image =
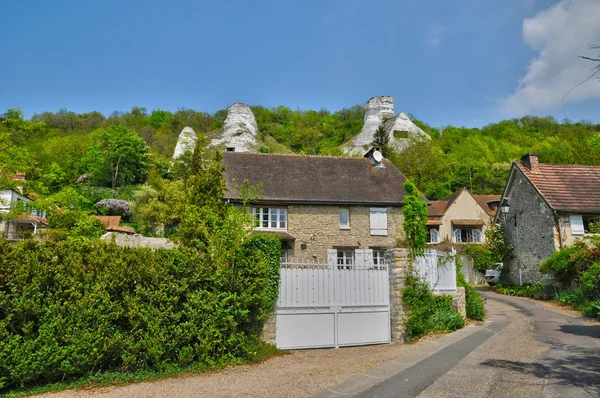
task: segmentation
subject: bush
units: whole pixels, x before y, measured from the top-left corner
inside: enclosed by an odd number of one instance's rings
[[[469,319],[478,320],[480,321],[484,319],[486,315],[485,307],[483,298],[479,292],[473,289],[466,291],[466,314]]]
[[[274,238],[258,236],[244,241],[229,260],[184,247],[172,250],[121,247],[100,241],[86,240],[39,243],[28,241],[12,245],[0,239],[0,393],[6,389],[56,381],[64,381],[102,371],[115,370],[130,372],[141,370],[161,371],[171,367],[204,364],[233,363],[252,358],[259,348],[262,326],[273,309],[278,292],[279,241]]]
[[[420,337],[430,332],[439,331],[452,331],[464,326],[464,318],[459,314],[453,311],[452,296],[446,295],[433,295],[426,284],[423,283],[414,277],[407,278],[407,285],[402,292],[402,299],[408,308],[408,317],[405,323],[405,329],[408,336],[413,337]],[[449,313],[456,314],[451,316]]]
[[[521,286],[509,285],[503,284],[499,284],[493,288],[497,292],[501,294],[512,296],[528,297],[533,298],[546,299],[550,298],[547,293],[551,287],[540,282],[533,284],[525,284]]]
[[[584,249],[578,245],[573,247],[567,248],[555,252],[540,265],[540,272],[550,274],[559,282],[567,284],[576,278],[577,274],[577,267],[576,254]]]
[[[457,258],[456,265],[456,270],[457,286],[465,288],[466,300],[466,312],[467,318],[475,320],[482,320],[486,317],[485,303],[480,293],[471,285],[467,282],[461,270],[462,268],[462,264]]]

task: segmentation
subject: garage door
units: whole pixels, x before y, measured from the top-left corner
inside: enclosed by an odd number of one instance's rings
[[[329,250],[327,263],[299,262],[282,263],[280,293],[277,305],[277,331],[276,340],[278,348],[291,349],[361,345],[384,343],[390,342],[389,272],[387,264],[382,263],[381,257],[373,257],[373,250],[342,251]]]

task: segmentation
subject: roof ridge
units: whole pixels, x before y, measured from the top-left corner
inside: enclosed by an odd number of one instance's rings
[[[318,158],[346,159],[367,159],[363,157],[351,156],[346,156],[342,155],[338,156],[330,155],[320,155],[304,154],[292,153],[288,154],[280,153],[269,153],[247,152],[230,152],[226,151],[222,153],[229,156],[233,155],[235,156],[239,155],[252,156],[266,156],[289,157],[295,157]],[[384,159],[389,161],[389,159],[385,158]]]

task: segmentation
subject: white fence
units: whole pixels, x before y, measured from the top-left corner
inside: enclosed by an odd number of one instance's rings
[[[337,252],[332,250],[327,263],[309,262],[287,262],[281,264],[280,272],[281,278],[280,293],[277,305],[277,347],[285,348],[331,347],[383,343],[390,342],[389,282],[389,272],[386,264],[374,264],[371,250],[365,250],[355,254],[353,265],[337,264]]]
[[[454,250],[450,253],[439,252],[435,250],[429,250],[422,256],[416,257],[414,263],[414,270],[421,280],[427,284],[434,293],[439,294],[454,294],[457,288],[456,281],[456,269],[455,254]]]

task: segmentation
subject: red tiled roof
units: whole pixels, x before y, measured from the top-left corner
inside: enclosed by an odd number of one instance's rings
[[[111,228],[118,227],[120,222],[120,216],[91,216],[101,221],[106,227],[107,228]]]
[[[501,199],[501,195],[473,195],[474,198],[479,204],[490,216],[494,216],[498,208],[491,208],[489,204],[491,203],[489,202],[499,202]]]
[[[436,201],[432,201],[430,206],[428,206],[428,216],[440,216],[444,215],[451,203],[455,201],[462,192],[467,189],[463,187],[450,195]]]
[[[588,213],[600,213],[600,167],[596,166],[565,165],[539,164],[539,173],[533,173],[526,167],[519,163],[515,163],[519,168],[539,191],[545,199],[554,210],[567,211],[574,211]]]

